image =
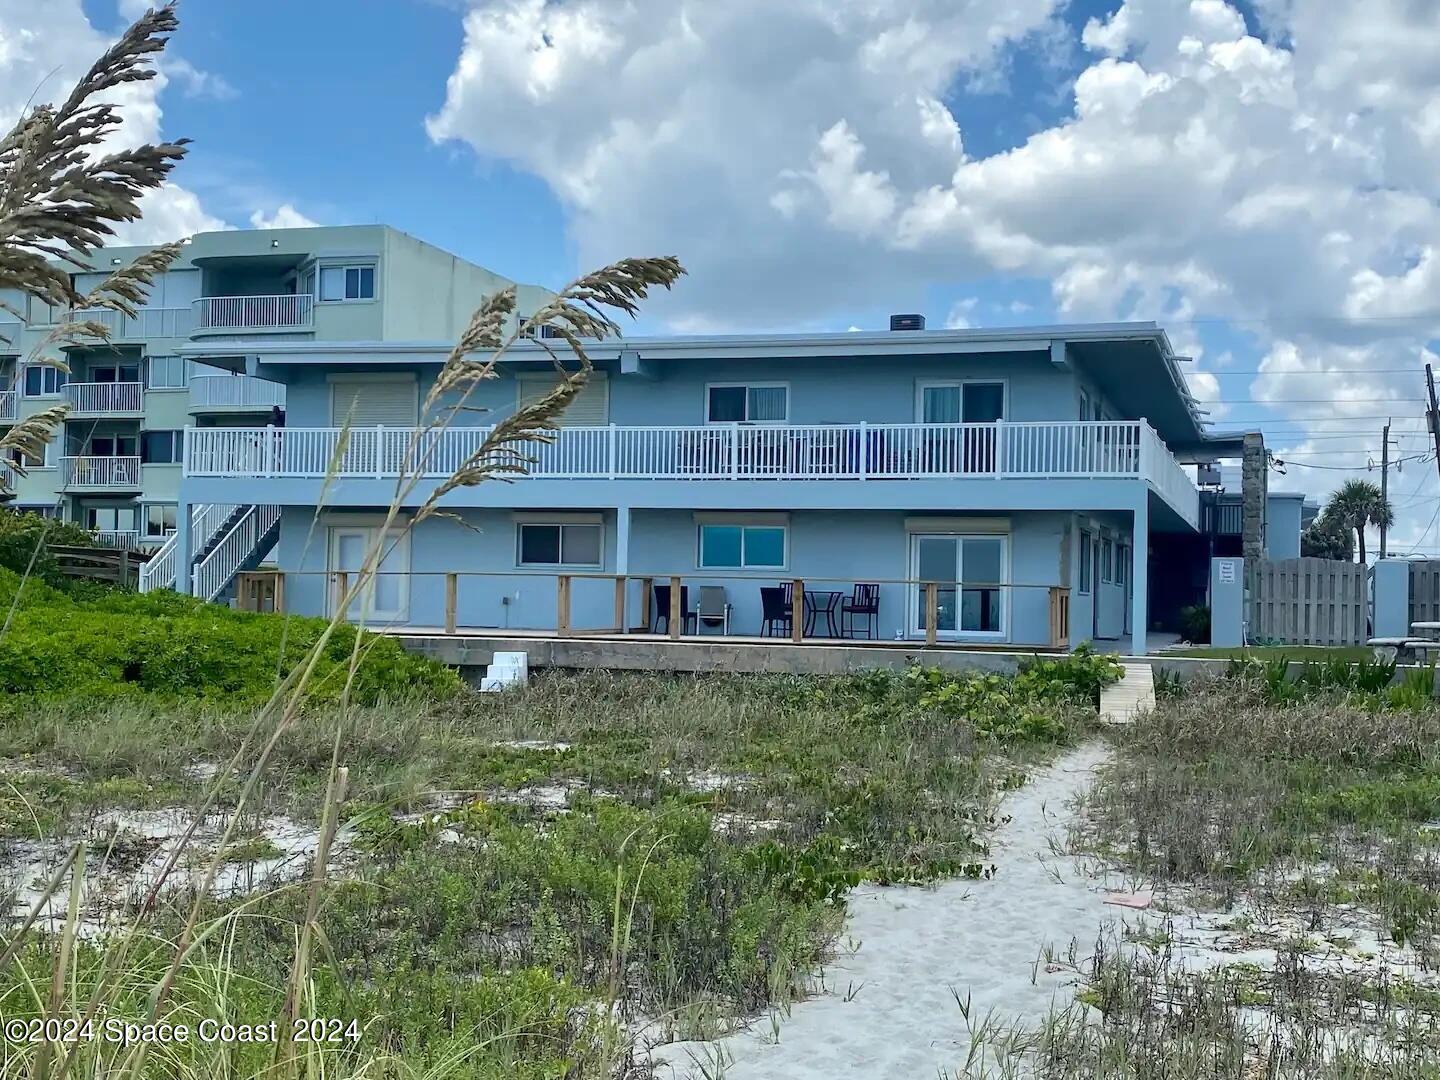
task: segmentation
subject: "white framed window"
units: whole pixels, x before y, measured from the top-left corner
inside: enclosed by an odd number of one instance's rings
[[[43,449],[43,457],[37,458],[19,449],[12,449],[8,451],[9,460],[28,469],[39,469],[53,467],[55,462],[55,444],[51,442],[46,442]]]
[[[147,431],[142,433],[140,447],[141,464],[180,464],[183,459],[183,429],[175,430]]]
[[[916,389],[916,404],[917,422],[927,424],[976,423],[991,423],[1005,418],[1008,412],[1008,384],[1003,380],[947,380],[919,382]]]
[[[1088,595],[1092,590],[1092,537],[1088,531],[1082,530],[1079,533],[1079,572],[1078,593]]]
[[[85,525],[90,531],[107,532],[130,532],[134,530],[135,512],[134,507],[104,506],[87,506],[85,510]]]
[[[375,266],[368,265],[345,265],[323,266],[319,269],[317,298],[320,302],[333,303],[373,300],[375,294]]]
[[[1102,583],[1110,583],[1113,579],[1113,555],[1114,547],[1113,542],[1108,536],[1102,538],[1101,544],[1100,574]]]
[[[136,435],[122,434],[110,435],[92,436],[89,441],[88,455],[98,457],[137,457],[139,450],[139,441]]]
[[[27,296],[27,323],[32,326],[49,326],[64,321],[67,309],[64,305],[58,305],[50,304],[41,297],[32,294]]]
[[[702,569],[784,569],[788,564],[788,526],[781,523],[716,522],[702,522],[698,525],[697,566]]]
[[[144,506],[142,523],[144,537],[150,539],[164,539],[176,533],[177,505],[173,503],[151,503]]]
[[[190,362],[179,356],[165,355],[167,356],[153,356],[148,359],[148,388],[161,390],[182,389],[187,386],[190,374]]]
[[[24,396],[28,398],[57,397],[68,380],[68,373],[52,366],[41,364],[27,364],[24,368],[22,388]]]
[[[706,385],[706,419],[708,423],[784,424],[788,422],[789,408],[789,384],[751,382],[747,383],[712,383]]]
[[[573,567],[598,568],[603,565],[603,526],[598,523],[536,522],[517,523],[517,567]]]

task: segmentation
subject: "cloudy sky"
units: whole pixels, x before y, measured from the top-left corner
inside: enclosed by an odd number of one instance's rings
[[[1440,551],[1440,489],[1422,421],[1423,367],[1440,345],[1440,0],[473,0],[186,0],[163,79],[131,95],[136,135],[192,136],[196,143],[173,188],[154,197],[133,239],[162,239],[218,226],[386,221],[515,278],[557,286],[580,269],[626,254],[678,253],[693,273],[676,295],[649,309],[646,331],[879,327],[890,310],[921,310],[936,324],[988,326],[1098,319],[1159,319],[1194,362],[1190,381],[1221,430],[1260,426],[1287,469],[1271,485],[1321,493],[1378,459],[1384,419],[1394,417],[1392,494],[1401,518],[1393,549]],[[9,121],[28,101],[54,98],[138,6],[131,0],[0,0],[0,118]]]

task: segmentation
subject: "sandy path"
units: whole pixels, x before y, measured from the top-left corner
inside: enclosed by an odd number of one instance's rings
[[[1088,956],[1103,924],[1118,919],[1121,909],[1103,906],[1098,882],[1087,877],[1077,863],[1051,854],[1050,839],[1063,837],[1073,797],[1085,788],[1106,751],[1098,743],[1071,751],[1006,800],[1000,812],[1012,818],[993,835],[991,860],[1000,868],[992,881],[951,881],[932,889],[863,886],[852,894],[838,959],[824,972],[825,992],[798,1004],[778,1025],[778,1042],[768,1017],[717,1043],[679,1043],[655,1047],[656,1076],[664,1080],[723,1075],[726,1080],[903,1077],[924,1078],[963,1071],[969,1047],[966,1026],[953,993],[970,998],[972,1022],[993,1011],[999,1019],[1031,1021],[1044,1015],[1053,1001],[1068,1004],[1075,991],[1074,971],[1047,972],[1043,951],[1048,944],[1063,956],[1076,941],[1080,957]]]

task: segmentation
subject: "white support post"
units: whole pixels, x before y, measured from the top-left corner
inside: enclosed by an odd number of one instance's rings
[[[608,425],[607,444],[607,470],[608,478],[612,480],[616,478],[617,462],[616,426],[613,422]]]
[[[1131,585],[1132,589],[1132,654],[1138,656],[1146,655],[1146,640],[1148,625],[1148,492],[1141,491],[1139,502],[1133,516]]]
[[[869,439],[868,421],[861,421],[859,427],[858,469],[859,479],[864,480],[868,479],[868,461]]]
[[[172,556],[175,568],[174,588],[179,594],[188,595],[192,593],[192,542],[191,527],[192,505],[184,501],[178,501],[176,509],[176,525],[175,548]]]
[[[626,577],[629,573],[629,564],[631,521],[632,510],[628,507],[624,506],[616,508],[616,523],[617,534],[615,564],[615,574]]]

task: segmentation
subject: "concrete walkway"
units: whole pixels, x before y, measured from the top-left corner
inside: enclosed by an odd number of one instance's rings
[[[1120,681],[1102,691],[1099,714],[1102,722],[1122,724],[1131,722],[1139,711],[1153,709],[1155,705],[1155,694],[1153,669],[1150,664],[1142,662],[1124,662],[1124,673]]]

